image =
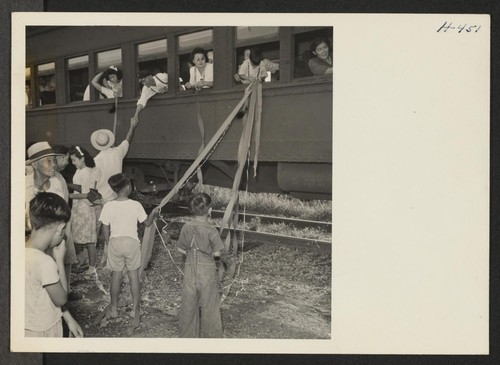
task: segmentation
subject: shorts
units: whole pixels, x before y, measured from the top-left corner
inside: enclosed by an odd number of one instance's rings
[[[42,331],[34,331],[27,329],[25,329],[25,337],[63,337],[63,333],[62,318],[55,324],[50,328],[46,330]]]
[[[107,266],[114,271],[123,271],[125,268],[130,271],[140,268],[141,264],[141,257],[140,242],[134,238],[123,236],[125,237],[114,237],[110,239],[108,247]]]

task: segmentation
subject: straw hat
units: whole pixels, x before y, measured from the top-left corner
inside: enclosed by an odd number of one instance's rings
[[[160,81],[160,85],[157,84],[157,86],[161,86],[169,84],[168,83],[168,74],[166,73],[158,73],[155,75],[155,79],[159,81]]]
[[[30,165],[31,163],[36,161],[44,157],[49,156],[53,156],[60,155],[59,153],[55,153],[52,149],[50,145],[47,141],[41,141],[43,142],[39,142],[35,143],[28,148],[27,152],[28,156],[28,160],[26,161],[26,165]]]
[[[96,149],[100,151],[105,150],[109,148],[113,145],[115,141],[115,137],[114,135],[110,130],[106,129],[99,129],[101,130],[94,131],[92,134],[90,139],[91,141],[92,146]]]

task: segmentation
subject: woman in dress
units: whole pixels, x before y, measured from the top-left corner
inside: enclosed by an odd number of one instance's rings
[[[89,266],[88,271],[83,275],[88,276],[95,275],[96,271],[95,267],[96,261],[96,244],[97,240],[95,211],[87,197],[91,188],[95,189],[99,177],[93,157],[84,148],[77,146],[72,146],[69,151],[70,159],[77,169],[73,177],[73,184],[81,186],[81,192],[70,193],[69,196],[73,201],[71,215],[71,226],[74,242],[77,247],[85,247],[89,257]]]

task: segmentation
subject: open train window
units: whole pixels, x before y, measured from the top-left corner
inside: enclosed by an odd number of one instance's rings
[[[97,53],[97,68],[98,72],[102,72],[107,73],[111,68],[114,72],[118,72],[118,76],[116,79],[112,78],[117,82],[110,82],[106,79],[100,78],[98,83],[112,92],[101,92],[99,98],[113,98],[113,92],[117,92],[120,98],[122,95],[122,82],[121,78],[122,74],[122,51],[119,47],[119,49],[115,49],[101,52]]]
[[[179,77],[182,79],[181,84],[181,90],[185,90],[184,86],[190,82],[199,81],[198,78],[202,81],[213,82],[213,64],[214,60],[213,45],[213,30],[207,30],[181,35],[178,37]],[[202,48],[207,54],[207,58],[211,56],[212,60],[211,64],[208,59],[205,60],[206,64],[204,70],[201,72],[193,72],[196,78],[197,79],[191,80],[190,70],[194,65],[191,61],[191,52],[197,47]]]
[[[89,58],[88,54],[83,56],[77,57],[67,59],[66,69],[68,73],[69,93],[69,101],[71,102],[84,100],[84,94],[89,82]]]
[[[33,106],[32,99],[31,75],[31,69],[32,68],[29,67],[25,68],[25,105],[27,108],[31,108]]]
[[[55,62],[48,63],[37,65],[37,83],[38,91],[39,105],[48,105],[56,103],[56,83]]]
[[[279,80],[279,54],[280,50],[279,37],[279,27],[260,27],[238,26],[236,29],[236,62],[235,79],[237,83],[249,83],[249,80],[256,77],[262,78],[264,82],[267,82]]]
[[[331,75],[332,73],[333,60],[332,49],[333,27],[324,28],[302,27],[294,27],[295,39],[295,47],[294,78],[300,78],[312,76]],[[320,53],[315,52],[317,46]]]
[[[167,38],[140,44],[137,45],[137,76],[140,81],[149,75],[153,76],[159,73],[167,73]],[[138,90],[142,89],[142,85],[139,81]]]

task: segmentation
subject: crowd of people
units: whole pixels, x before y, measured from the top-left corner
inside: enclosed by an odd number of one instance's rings
[[[105,238],[101,267],[112,271],[110,287],[111,301],[106,314],[106,318],[116,318],[119,314],[117,308],[123,272],[127,272],[133,303],[133,327],[140,325],[140,301],[141,285],[139,275],[142,260],[137,224],[150,225],[159,213],[158,206],[148,216],[141,204],[129,198],[132,188],[130,178],[122,173],[123,163],[139,121],[139,115],[151,97],[168,91],[168,75],[163,72],[143,78],[141,95],[125,139],[116,146],[114,133],[106,129],[95,130],[89,137],[91,145],[98,153],[94,155],[81,146],[50,145],[47,141],[36,142],[27,148],[25,200],[26,247],[25,252],[25,337],[63,337],[63,319],[73,337],[84,337],[83,330],[66,306],[67,300],[77,300],[71,289],[72,267],[89,267],[82,275],[90,281],[97,275],[97,243],[100,233]],[[217,283],[216,261],[224,261],[224,246],[217,231],[209,222],[211,199],[207,194],[194,194],[188,202],[193,216],[191,221],[183,226],[176,248],[184,256],[184,280],[179,318],[179,337],[199,337],[201,327],[206,337],[223,337],[219,291]],[[244,59],[234,76],[237,82],[247,84],[255,80],[263,81],[279,69],[279,64],[267,60],[256,47],[244,50]],[[214,87],[213,53],[196,47],[191,54],[190,80],[184,85],[186,89],[199,90]],[[91,84],[104,97],[113,98],[122,97],[122,73],[117,67],[112,66],[93,77]],[[332,61],[328,41],[321,39],[311,44],[308,66],[314,75],[332,74]]]
[[[100,233],[104,239],[104,252],[100,267],[112,272],[110,287],[111,302],[106,314],[106,318],[116,318],[120,314],[117,310],[123,272],[127,273],[134,307],[130,314],[133,328],[140,326],[141,286],[139,272],[142,262],[138,228],[138,224],[150,225],[160,211],[158,206],[148,216],[140,203],[129,198],[132,191],[132,185],[129,177],[122,173],[122,165],[138,123],[137,118],[131,118],[130,127],[125,139],[116,147],[114,134],[108,129],[95,130],[90,136],[90,142],[98,153],[94,156],[82,146],[52,146],[46,141],[36,142],[27,149],[26,173],[25,256],[25,337],[63,337],[63,319],[71,336],[83,337],[84,333],[77,320],[71,314],[66,306],[67,300],[77,300],[71,291],[72,266],[85,264],[85,252],[88,257],[88,269],[80,274],[89,281],[96,277],[96,245]],[[177,250],[184,255],[185,273],[181,310],[179,316],[179,337],[200,337],[200,326],[207,337],[223,337],[218,288],[206,279],[217,277],[215,261],[223,257],[224,247],[216,229],[208,222],[211,200],[207,194],[195,194],[190,201],[194,221],[182,229]]]
[[[197,90],[213,88],[214,82],[214,51],[196,47],[191,52],[188,64],[189,74],[189,80],[179,79],[179,87],[183,90]],[[279,64],[264,57],[259,47],[251,47],[244,50],[242,55],[243,59],[242,63],[238,65],[237,72],[233,75],[237,83],[248,84],[255,79],[263,81],[271,81],[272,75],[279,71]],[[122,72],[118,67],[111,65],[105,70],[96,74],[92,79],[83,92],[83,101],[91,100],[91,88],[97,89],[99,99],[123,97],[122,80],[123,76]],[[300,58],[304,59],[307,70],[307,74],[316,76],[332,74],[333,70],[332,52],[327,38],[317,38],[311,43],[309,48]],[[137,118],[146,105],[148,100],[156,94],[162,94],[168,91],[168,76],[167,72],[157,71],[139,78],[141,86],[141,93],[134,118]],[[55,98],[56,80],[55,75],[41,76],[38,81],[40,105],[52,104],[56,102]],[[31,104],[31,90],[29,84],[26,84],[25,103],[28,108]]]

